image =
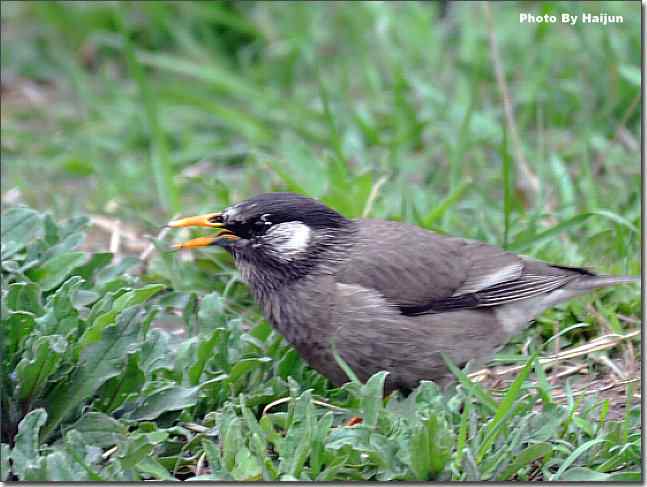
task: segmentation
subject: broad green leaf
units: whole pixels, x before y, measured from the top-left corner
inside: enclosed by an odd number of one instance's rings
[[[87,262],[75,269],[75,274],[80,276],[88,283],[92,282],[95,275],[112,261],[114,255],[110,252],[100,252],[96,253],[93,253]]]
[[[100,476],[95,465],[102,461],[103,450],[95,445],[88,444],[85,438],[76,430],[72,429],[65,434],[64,443],[65,451],[68,457],[74,465],[69,465],[78,471],[76,479],[87,479],[93,481],[98,481],[107,480]]]
[[[285,379],[290,375],[294,374],[295,370],[299,363],[299,355],[297,351],[291,348],[281,357],[281,358],[278,362],[276,370],[277,375]]]
[[[247,427],[251,433],[256,434],[262,439],[266,439],[266,435],[260,426],[256,418],[249,409],[245,403],[245,397],[242,393],[240,396],[240,404],[242,415]]]
[[[32,280],[38,283],[43,290],[46,291],[53,289],[63,282],[64,279],[71,273],[74,268],[79,266],[85,262],[89,255],[84,252],[68,252],[56,256],[50,259],[41,265],[26,272],[27,276]]]
[[[423,420],[416,425],[409,441],[410,466],[415,474],[417,480],[430,480],[434,478],[443,470],[450,459],[452,443],[448,425],[437,416],[432,413],[428,418]]]
[[[263,357],[259,358],[254,358],[242,359],[235,363],[231,369],[229,373],[229,381],[232,383],[236,383],[243,375],[256,368],[261,367],[266,364],[272,361],[272,359],[268,357]]]
[[[148,378],[155,371],[162,368],[170,370],[173,370],[174,362],[173,357],[169,348],[169,335],[166,331],[159,329],[153,329],[148,333],[147,338],[142,347],[141,352],[141,368]]]
[[[37,482],[48,481],[49,479],[47,468],[47,457],[40,457],[37,463],[29,466],[26,469],[20,480],[28,481],[33,482]]]
[[[280,472],[299,478],[305,463],[311,451],[311,443],[316,425],[314,414],[314,407],[312,401],[311,391],[307,390],[296,399],[292,418],[285,439],[279,447],[279,452],[282,459],[279,466]]]
[[[202,443],[203,449],[206,455],[209,466],[211,471],[214,472],[221,470],[220,451],[216,445],[210,440],[206,438],[202,438]]]
[[[310,457],[308,462],[310,467],[311,474],[311,478],[316,479],[321,471],[321,469],[324,465],[325,453],[325,445],[333,423],[333,415],[331,411],[329,411],[320,419],[315,429],[314,435],[312,440]]]
[[[0,446],[0,481],[5,482],[10,475],[11,469],[9,461],[10,453],[10,448],[9,444],[3,443]]]
[[[64,337],[57,335],[51,335],[38,337],[33,344],[31,352],[29,357],[25,357],[21,360],[16,368],[17,384],[17,396],[20,401],[25,401],[30,400],[38,396],[45,386],[50,375],[56,370],[67,347],[67,342]]]
[[[178,386],[172,386],[157,391],[142,400],[144,401],[138,406],[128,415],[129,419],[140,421],[143,420],[151,420],[156,418],[164,412],[181,410],[195,405],[198,399],[198,394],[201,386],[197,386],[189,388]]]
[[[41,428],[45,423],[47,419],[47,414],[44,409],[40,408],[29,412],[21,421],[18,426],[18,432],[15,438],[15,443],[11,453],[11,459],[13,463],[13,471],[20,479],[24,479],[24,474],[28,468],[39,468],[39,449],[40,445],[39,438],[39,432]]]
[[[9,364],[13,367],[20,356],[18,353],[22,348],[25,340],[31,333],[35,326],[35,320],[33,315],[28,312],[21,311],[9,313],[7,319],[2,322],[2,326],[5,330],[6,335],[3,344],[4,348],[3,353]]]
[[[15,255],[24,247],[17,242],[13,241],[6,241],[2,240],[0,243],[0,254],[2,269],[3,270],[9,273],[17,273],[21,272],[18,263],[14,260],[9,259]]]
[[[47,249],[43,257],[43,260],[48,261],[52,259],[57,256],[62,255],[71,251],[79,247],[83,242],[85,238],[85,232],[76,232],[67,236],[64,240],[57,244]]]
[[[154,446],[166,440],[169,434],[163,431],[155,431],[150,433],[140,433],[129,436],[126,444],[119,455],[123,468],[128,469],[135,467],[141,460],[149,456]]]
[[[610,474],[598,472],[589,468],[577,466],[579,467],[573,467],[563,472],[560,477],[560,481],[568,482],[591,481],[610,481]]]
[[[58,228],[60,234],[59,238],[64,240],[66,238],[80,231],[86,230],[90,223],[90,219],[86,216],[77,216],[69,219],[60,224]]]
[[[326,444],[326,449],[331,450],[341,450],[349,446],[356,449],[365,448],[370,432],[364,428],[337,428],[332,431]]]
[[[105,328],[115,321],[117,317],[122,311],[131,306],[142,304],[166,287],[164,284],[151,284],[141,288],[128,291],[122,294],[114,300],[111,310],[104,313],[97,317],[87,329],[79,340],[79,348],[84,349],[89,345],[96,342],[101,338],[101,334]]]
[[[140,265],[141,261],[135,257],[129,256],[124,258],[116,264],[103,268],[96,273],[95,281],[97,289],[111,290],[111,291],[115,290],[114,282],[121,282],[121,280],[128,270],[135,266]]]
[[[212,292],[202,297],[201,299],[197,316],[203,330],[212,327],[214,322],[217,323],[218,317],[222,315],[224,311],[224,299],[218,292]]]
[[[335,480],[339,479],[338,475],[341,471],[345,469],[346,465],[349,463],[350,453],[345,453],[334,456],[331,461],[327,464],[325,469],[317,476],[316,481],[323,482]]]
[[[500,476],[500,480],[514,480],[510,477],[514,476],[520,469],[528,466],[533,461],[540,457],[545,459],[551,455],[552,451],[552,446],[546,442],[538,443],[529,446],[523,450],[517,455],[512,464],[509,465]]]
[[[101,385],[111,378],[119,374],[125,365],[129,350],[136,342],[139,329],[140,308],[134,307],[126,310],[120,315],[115,325],[111,325],[105,329],[100,341],[87,347],[80,355],[79,366],[68,380],[57,385],[48,396],[48,409],[49,419],[44,428],[43,437],[48,438],[56,428],[76,407],[95,393]]]
[[[2,214],[0,221],[0,228],[1,238],[3,245],[2,259],[4,260],[23,247],[38,236],[42,235],[43,231],[42,225],[43,219],[42,214],[34,210],[27,208],[11,208]],[[5,243],[8,247],[6,252],[4,247]],[[12,252],[7,252],[11,248]]]
[[[105,313],[109,312],[112,308],[115,299],[123,293],[127,292],[127,288],[122,288],[116,291],[110,291],[106,292],[101,298],[92,305],[90,312],[86,319],[86,323],[90,324],[94,323],[98,317]]]
[[[153,456],[146,456],[139,461],[136,465],[137,471],[148,476],[151,476],[153,479],[172,482],[178,480],[172,476],[164,466]],[[194,478],[190,479],[194,481]]]
[[[237,452],[242,448],[243,444],[242,431],[240,419],[234,416],[225,426],[224,431],[221,427],[222,441],[222,465],[227,472],[232,472],[235,467],[236,461],[235,461]]]
[[[196,360],[194,364],[189,367],[188,377],[190,385],[196,385],[199,383],[201,375],[208,360],[214,355],[213,350],[217,343],[218,339],[222,339],[222,334],[220,329],[215,329],[212,333],[210,338],[203,337],[198,337],[198,343],[195,354]]]
[[[137,476],[135,476],[133,469],[125,469],[120,458],[113,458],[110,462],[102,471],[102,475],[106,478],[113,482],[125,481],[129,481],[142,480]]]
[[[177,293],[186,297],[186,301],[183,305],[174,307],[182,307],[182,317],[185,323],[190,336],[194,336],[198,334],[200,329],[197,317],[198,307],[198,299],[197,294],[192,292],[193,293]],[[167,295],[171,293],[167,293]]]
[[[47,300],[46,307],[47,311],[43,316],[39,317],[36,321],[39,332],[43,335],[52,335],[56,334],[65,336],[68,332],[77,330],[78,322],[78,312],[73,304],[73,300],[76,293],[83,282],[79,276],[72,276],[51,296]]]
[[[34,283],[23,282],[19,282],[10,285],[5,299],[5,303],[8,309],[15,311],[26,311],[32,313],[36,316],[40,316],[45,312],[41,300],[41,291],[38,285]]]
[[[362,386],[361,395],[361,403],[363,423],[366,427],[372,428],[376,427],[379,415],[383,408],[384,382],[389,372],[384,371],[380,371],[369,378],[366,384]]]
[[[54,245],[61,240],[60,234],[59,227],[50,214],[45,214],[43,223],[44,225],[44,238],[45,242],[49,245]]]
[[[47,466],[47,481],[65,481],[69,482],[76,481],[86,481],[91,479],[79,464],[75,462],[67,455],[62,451],[58,450],[46,456]]]
[[[79,308],[88,306],[95,302],[100,298],[100,294],[96,292],[83,289],[79,289],[76,293],[73,299],[73,303],[74,307]]]
[[[83,437],[87,444],[94,445],[104,448],[108,448],[125,440],[128,433],[128,427],[119,421],[105,414],[97,412],[88,412],[82,416],[78,421],[71,426],[71,428],[78,431]]]
[[[260,480],[262,469],[257,459],[252,454],[248,448],[244,447],[239,450],[235,457],[235,466],[231,473],[232,477],[236,480],[243,481],[247,481]]]
[[[101,386],[97,394],[98,398],[95,402],[96,408],[108,412],[112,412],[122,405],[126,398],[131,394],[139,392],[144,384],[145,378],[143,371],[139,368],[139,359],[140,353],[129,353],[126,367],[121,374],[109,380]]]
[[[167,287],[163,284],[151,284],[141,288],[135,289],[124,294],[114,301],[113,308],[120,312],[130,306],[141,304],[145,302],[160,291]]]

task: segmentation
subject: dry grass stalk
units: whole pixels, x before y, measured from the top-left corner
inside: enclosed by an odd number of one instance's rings
[[[610,334],[599,337],[586,344],[566,350],[558,354],[556,354],[539,359],[540,363],[548,368],[555,364],[565,360],[587,355],[593,352],[609,349],[614,347],[625,340],[628,340],[640,334],[641,330],[636,330],[624,335],[614,334]],[[503,376],[521,370],[526,364],[492,370],[488,367],[474,372],[467,375],[478,382],[487,376]]]
[[[521,178],[517,178],[518,189],[525,195],[526,199],[530,201],[532,197],[536,196],[540,189],[539,179],[532,171],[526,159],[518,132],[511,99],[505,77],[505,72],[503,62],[499,52],[496,34],[494,28],[490,3],[485,1],[483,5],[488,28],[490,51],[495,70],[495,75],[498,87],[502,98],[506,123],[511,137],[515,152],[516,165],[520,172]]]

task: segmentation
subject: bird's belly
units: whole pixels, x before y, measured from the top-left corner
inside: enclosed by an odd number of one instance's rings
[[[507,340],[507,335],[492,309],[464,310],[417,316],[404,316],[391,307],[378,295],[368,295],[361,289],[344,289],[349,292],[332,302],[312,289],[302,286],[261,297],[260,301],[265,315],[272,324],[299,353],[306,362],[338,386],[350,380],[333,357],[332,342],[341,357],[362,381],[366,381],[371,375],[382,370],[390,372],[384,389],[413,389],[422,379],[444,383],[451,378],[442,355],[447,354],[459,367],[470,361],[482,361]],[[317,291],[326,287],[316,286]]]
[[[412,389],[422,380],[433,380],[444,384],[452,379],[443,357],[444,353],[459,367],[471,361],[478,365],[487,359],[508,339],[492,310],[463,310],[412,317],[397,315],[373,321],[370,326],[362,327],[355,323],[348,323],[340,329],[336,347],[360,379],[364,380],[382,369],[390,372],[386,385],[387,389]]]

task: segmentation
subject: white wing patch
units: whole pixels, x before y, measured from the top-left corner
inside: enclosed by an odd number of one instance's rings
[[[290,258],[304,252],[308,247],[311,237],[312,230],[305,224],[299,221],[293,221],[274,225],[267,231],[266,235],[273,250],[283,257]]]
[[[499,268],[488,268],[487,261],[479,266],[474,266],[471,270],[471,275],[461,287],[454,292],[454,296],[476,292],[486,288],[509,280],[513,280],[521,276],[523,266],[520,262],[514,262],[503,267]]]

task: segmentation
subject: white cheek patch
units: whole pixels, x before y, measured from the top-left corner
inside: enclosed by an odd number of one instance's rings
[[[311,236],[311,229],[303,223],[298,221],[293,221],[279,224],[271,227],[265,236],[270,237],[273,250],[283,256],[290,257],[305,251],[308,247]]]

